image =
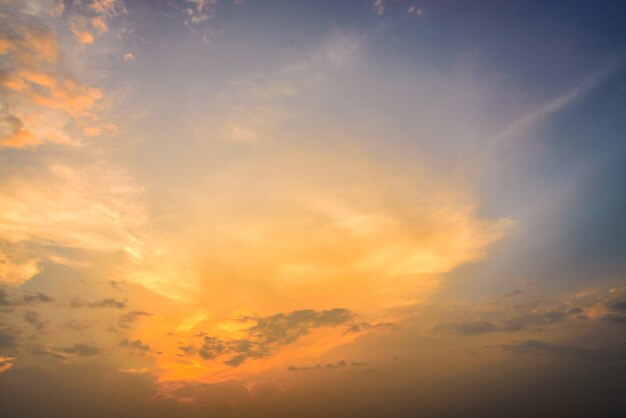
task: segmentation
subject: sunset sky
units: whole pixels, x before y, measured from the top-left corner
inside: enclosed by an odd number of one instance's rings
[[[0,416],[8,418],[393,417],[616,417],[626,413],[626,3],[621,1],[435,0],[0,0]]]

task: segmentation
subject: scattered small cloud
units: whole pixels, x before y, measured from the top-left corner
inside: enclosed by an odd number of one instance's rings
[[[79,297],[76,297],[70,300],[69,305],[72,308],[107,308],[122,309],[126,307],[126,300],[122,301],[111,298],[104,298],[94,302],[89,302]]]
[[[94,356],[100,354],[100,349],[97,347],[89,344],[81,343],[75,343],[69,347],[61,348],[61,351],[68,354],[75,354],[82,357]]]
[[[10,350],[15,348],[18,346],[17,333],[14,329],[5,328],[0,330],[0,349],[5,350]]]
[[[350,361],[340,360],[334,363],[327,363],[322,366],[319,362],[314,365],[308,366],[289,366],[287,371],[294,372],[302,372],[315,370],[328,369],[340,369],[354,367],[360,367],[367,364],[367,362]]]
[[[423,10],[416,5],[413,4],[408,7],[408,14],[411,15],[416,16],[420,16],[423,14]]]
[[[42,303],[49,303],[53,301],[53,298],[41,292],[31,292],[27,291],[11,293],[7,292],[7,290],[0,287],[0,309],[5,308],[9,309],[17,306],[30,305]]]
[[[32,355],[45,357],[53,359],[59,362],[66,362],[69,360],[67,356],[56,351],[47,348],[39,347],[34,347],[28,352]]]
[[[121,316],[118,322],[118,326],[121,328],[130,328],[138,319],[142,317],[151,316],[152,313],[141,311],[133,311],[128,313]]]
[[[180,358],[196,354],[205,360],[211,360],[228,356],[223,362],[230,367],[237,367],[249,359],[256,359],[269,356],[274,349],[293,343],[316,328],[344,326],[350,327],[356,315],[349,310],[337,308],[323,311],[307,310],[301,310],[264,317],[256,317],[242,318],[254,324],[243,330],[244,335],[240,338],[228,339],[202,334],[198,336],[203,340],[199,347],[181,344],[178,348]]]
[[[218,4],[218,0],[186,0],[182,9],[184,22],[185,26],[194,34],[200,36],[202,40],[205,44],[208,44],[211,32],[211,28],[209,25],[209,21],[213,18],[214,14],[213,8]]]
[[[614,288],[607,291],[588,291],[573,295],[565,303],[554,306],[541,308],[530,306],[519,305],[512,307],[511,305],[525,294],[517,290],[503,295],[502,300],[494,305],[486,304],[480,304],[472,305],[461,310],[457,315],[464,316],[463,320],[456,320],[442,321],[433,328],[437,331],[462,336],[476,336],[485,334],[519,332],[529,330],[541,330],[547,327],[568,321],[588,321],[601,320],[616,324],[626,324],[626,288]]]
[[[374,0],[373,7],[376,13],[380,16],[384,14],[386,5],[386,0]]]
[[[119,341],[119,346],[128,348],[133,354],[142,355],[146,354],[152,351],[150,345],[146,344],[140,339],[131,340],[131,339],[126,338]]]
[[[24,315],[24,320],[28,323],[34,326],[37,330],[42,331],[47,325],[49,321],[48,320],[44,320],[39,313],[35,311],[29,310]]]
[[[88,28],[88,21],[85,17],[81,16],[73,16],[68,19],[68,23],[72,32],[74,36],[78,42],[84,45],[89,45],[94,43],[95,39],[94,35]]]

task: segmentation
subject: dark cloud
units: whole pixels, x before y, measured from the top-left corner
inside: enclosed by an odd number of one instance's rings
[[[224,352],[227,348],[225,344],[221,339],[214,337],[204,336],[204,342],[199,351],[199,355],[206,360],[213,359]]]
[[[503,351],[518,354],[536,354],[547,355],[545,354],[554,355],[579,355],[582,353],[588,353],[593,352],[596,350],[583,349],[578,347],[562,345],[555,345],[536,340],[530,339],[523,341],[500,345],[488,346],[490,348],[498,348]]]
[[[196,349],[191,345],[181,345],[176,348],[182,353],[177,354],[178,356],[183,357],[194,355],[196,353]]]
[[[70,308],[110,308],[121,309],[126,307],[126,301],[121,301],[111,298],[106,298],[99,300],[95,302],[89,302],[81,298],[77,297],[70,300]]]
[[[622,301],[618,301],[609,303],[608,306],[611,310],[623,312],[626,312],[626,300]]]
[[[40,347],[37,347],[30,350],[30,355],[49,357],[59,361],[63,362],[68,360],[67,356],[63,355],[63,354],[48,350]]]
[[[341,360],[334,363],[328,363],[324,365],[324,369],[336,369],[352,367],[359,367],[368,363],[364,362],[350,361]],[[311,366],[289,366],[287,371],[295,372],[299,372],[315,370],[322,369],[322,366],[319,362],[315,365]]]
[[[4,289],[0,289],[0,306],[5,307],[12,306],[13,302],[6,291]]]
[[[626,315],[611,314],[607,314],[602,317],[602,319],[618,324],[626,324]]]
[[[504,294],[503,297],[509,298],[511,297],[520,296],[524,294],[522,291],[518,290],[513,290],[515,291],[509,292]]]
[[[78,332],[82,332],[86,330],[87,329],[91,328],[95,325],[95,321],[80,321],[73,319],[72,319],[63,323],[61,326],[62,329],[66,329]]]
[[[514,315],[509,314],[510,310],[520,311],[520,308],[514,308],[508,307],[499,311],[493,311],[486,314],[481,311],[480,306],[476,306],[478,313],[476,314],[469,309],[464,315],[468,317],[475,316],[487,316],[496,317],[499,319],[471,319],[460,321],[450,321],[441,323],[435,327],[436,330],[446,332],[452,334],[466,336],[473,336],[487,334],[497,332],[516,332],[531,329],[542,329],[543,327],[574,319],[588,319],[586,315],[584,307],[568,304],[546,309],[528,309]]]
[[[24,315],[24,320],[35,327],[36,328],[41,331],[45,328],[49,321],[43,319],[39,313],[31,310],[32,311],[27,311]]]
[[[357,322],[359,323],[354,323],[347,328],[346,332],[348,333],[352,332],[357,333],[370,330],[391,331],[395,331],[398,329],[396,325],[390,322],[373,323],[363,322]]]
[[[626,324],[626,288],[621,288],[619,289],[612,289],[603,302],[606,313],[602,317],[602,319],[618,324]]]
[[[181,352],[179,356],[183,357],[196,353],[205,360],[212,360],[224,355],[231,355],[223,362],[229,366],[237,367],[249,359],[261,358],[270,355],[271,351],[281,346],[293,343],[316,328],[346,325],[351,326],[356,315],[348,310],[339,308],[328,310],[319,311],[311,310],[301,310],[288,313],[281,313],[266,317],[249,317],[243,319],[255,321],[254,325],[246,330],[246,336],[242,338],[229,340],[207,335],[203,332],[196,335],[202,339],[202,343],[199,348],[189,345],[181,344],[178,348]]]
[[[119,328],[129,328],[135,321],[141,317],[147,316],[151,316],[153,314],[148,312],[142,311],[133,311],[128,313],[121,316],[118,322]]]
[[[231,367],[237,367],[243,363],[243,362],[249,357],[243,354],[238,354],[223,362],[227,365]]]
[[[322,366],[318,363],[314,366],[305,366],[299,367],[293,366],[289,366],[288,369],[291,372],[297,372],[314,370],[322,368],[320,367]]]
[[[224,363],[235,368],[249,358],[259,358],[267,356],[274,347],[291,344],[315,328],[326,327],[334,327],[350,323],[356,315],[345,309],[337,308],[323,311],[305,310],[299,310],[287,314],[281,313],[267,317],[256,318],[257,324],[248,329],[248,338],[228,342],[228,351],[236,354]]]
[[[250,335],[263,340],[267,344],[277,344],[282,345],[292,343],[302,336],[308,334],[313,328],[326,327],[332,327],[346,323],[352,319],[355,315],[351,312],[345,309],[338,308],[324,311],[304,310],[295,311],[289,314],[280,313],[275,315],[263,318],[259,318],[256,325],[249,329]]]
[[[53,299],[47,295],[43,293],[39,292],[33,292],[35,293],[26,292],[22,297],[22,299],[23,303],[27,304],[36,303],[48,303],[52,301],[53,301]]]
[[[16,332],[7,328],[3,328],[5,329],[0,329],[0,349],[13,349],[17,347],[18,343]]]
[[[445,325],[446,329],[451,331],[456,334],[465,335],[477,335],[494,332],[499,328],[493,323],[488,321],[475,321],[473,322],[462,322],[447,324]]]
[[[581,347],[573,345],[566,345],[554,344],[532,339],[506,344],[487,346],[490,348],[497,348],[509,353],[518,355],[522,354],[540,356],[546,356],[558,358],[567,358],[579,360],[586,362],[590,361],[595,362],[624,362],[626,359],[626,350],[619,351]]]
[[[132,340],[126,338],[119,341],[119,346],[125,347],[129,348],[132,353],[142,355],[148,353],[152,351],[151,347],[140,339]]]
[[[326,368],[338,368],[345,367],[349,364],[346,361],[342,360],[335,363],[330,363],[325,365]]]
[[[25,292],[20,295],[11,294],[4,289],[0,288],[0,308],[10,309],[17,306],[29,305],[39,303],[48,303],[54,300],[47,295],[43,293],[39,292]]]
[[[75,354],[82,357],[93,356],[100,354],[100,349],[95,346],[83,343],[76,343],[69,347],[62,348],[61,351],[68,354]]]

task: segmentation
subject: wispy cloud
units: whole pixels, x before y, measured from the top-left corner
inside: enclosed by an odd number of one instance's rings
[[[505,142],[517,139],[529,134],[529,132],[554,114],[581,99],[602,84],[611,75],[623,65],[623,59],[619,57],[613,60],[603,67],[584,78],[581,82],[564,93],[535,107],[531,110],[520,116],[492,138],[491,146],[498,146]]]
[[[375,11],[379,16],[384,14],[386,6],[386,0],[374,0],[373,5],[373,7]]]
[[[35,254],[28,249],[29,245],[73,248],[100,251],[126,251],[130,257],[140,257],[142,244],[137,234],[138,230],[145,221],[143,210],[134,200],[138,190],[130,184],[125,174],[105,164],[95,164],[90,167],[79,168],[66,165],[53,164],[40,170],[31,171],[30,177],[6,177],[2,179],[3,190],[0,194],[0,207],[4,208],[0,217],[0,238],[4,243],[1,253],[6,260],[1,269],[3,281],[18,284],[27,280],[39,271],[38,262],[45,259],[54,262],[64,262],[56,257],[53,249]]]

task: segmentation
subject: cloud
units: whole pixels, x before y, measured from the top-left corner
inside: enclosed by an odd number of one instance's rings
[[[375,11],[379,16],[384,14],[386,5],[386,0],[374,0],[373,5],[373,7]]]
[[[38,303],[48,303],[54,300],[49,296],[43,293],[39,292],[27,292],[29,291],[23,293],[22,300],[25,304]]]
[[[0,355],[0,374],[5,372],[8,370],[13,367],[12,359],[13,360],[15,360],[15,357],[11,357],[5,356]]]
[[[214,7],[218,4],[218,0],[186,0],[183,4],[182,12],[184,24],[193,34],[201,37],[203,43],[208,44],[211,33],[211,28],[209,25],[209,21],[214,17]]]
[[[0,329],[0,349],[5,350],[10,350],[16,348],[18,345],[17,335],[15,331],[11,329],[7,328],[2,328],[4,329]]]
[[[99,33],[101,34],[108,31],[108,27],[105,21],[104,17],[101,16],[93,18],[90,22],[91,26]]]
[[[66,321],[61,325],[61,329],[75,331],[81,333],[88,329],[95,327],[96,321],[81,321],[72,319],[67,321]]]
[[[83,6],[78,2],[65,11],[66,18],[52,14],[46,8],[30,10],[15,2],[10,4],[0,17],[3,29],[0,33],[0,54],[2,58],[2,75],[0,79],[0,89],[3,99],[0,103],[0,148],[33,149],[45,143],[53,143],[77,146],[81,143],[80,131],[95,132],[93,126],[103,125],[99,121],[99,113],[102,109],[104,94],[100,89],[85,84],[73,77],[70,64],[71,60],[64,52],[57,34],[65,24],[82,44],[92,44],[96,36],[109,30],[104,15],[98,14],[87,17],[77,11]]]
[[[73,16],[68,19],[69,26],[77,41],[84,45],[94,44],[95,37],[93,33],[87,29],[88,21],[85,17],[81,16]]]
[[[48,323],[49,321],[43,319],[39,313],[35,311],[29,310],[31,311],[27,311],[24,315],[24,320],[35,327],[36,329],[40,331],[44,329]]]
[[[367,364],[367,362],[362,362],[352,361],[348,362],[344,360],[340,360],[334,363],[328,363],[323,366],[319,363],[318,363],[313,366],[299,366],[301,367],[293,366],[289,366],[287,371],[294,372],[302,372],[314,370],[319,370],[323,368],[328,369],[339,369],[351,367],[360,367]]]
[[[75,354],[82,357],[86,357],[98,355],[100,353],[100,349],[97,347],[89,344],[81,343],[75,343],[69,347],[61,348],[61,351],[68,354]]]
[[[316,365],[312,366],[299,366],[301,367],[294,366],[290,366],[288,367],[288,371],[293,372],[300,372],[305,371],[316,370],[321,369],[321,366],[318,362]]]
[[[530,339],[528,340],[520,341],[507,344],[488,346],[490,348],[497,348],[509,353],[517,355],[524,355],[543,356],[555,358],[562,358],[579,360],[586,362],[590,361],[604,363],[622,362],[626,361],[626,352],[623,350],[612,350],[589,348],[571,345],[553,344],[538,340]]]
[[[203,343],[198,352],[201,357],[206,360],[210,360],[213,359],[227,350],[227,346],[226,346],[224,341],[216,337],[204,336],[203,339]]]
[[[95,0],[86,3],[88,8],[100,15],[103,15],[111,17],[115,16],[119,14],[126,14],[127,12],[124,0]]]
[[[198,137],[205,140],[230,142],[249,146],[276,142],[279,135],[279,128],[294,118],[293,102],[295,98],[302,97],[329,82],[335,76],[340,74],[356,61],[361,47],[361,37],[353,33],[332,31],[323,42],[291,62],[264,75],[238,80],[216,96],[214,91],[209,93],[220,105],[215,107],[220,110],[215,114],[205,114],[206,98],[202,97],[202,103],[192,106],[192,123]]]
[[[423,10],[416,5],[413,4],[408,7],[408,11],[407,12],[409,15],[420,16],[423,14]]]
[[[266,317],[249,318],[254,324],[245,329],[245,337],[236,339],[226,339],[213,336],[203,336],[203,343],[197,351],[199,356],[206,360],[212,360],[225,355],[232,355],[223,363],[231,367],[237,367],[249,359],[256,359],[269,356],[271,352],[281,346],[292,344],[302,337],[310,333],[313,329],[325,327],[335,327],[348,324],[354,319],[355,315],[348,310],[337,308],[323,311],[307,310],[295,311],[287,314],[281,313]],[[191,347],[185,347],[188,354],[194,352]]]
[[[53,359],[59,362],[67,362],[69,358],[65,355],[52,350],[47,348],[38,347],[34,347],[29,351],[31,355],[37,356],[41,356]]]
[[[459,335],[472,336],[498,332],[516,332],[531,329],[538,329],[572,319],[587,319],[583,309],[577,306],[565,305],[544,309],[530,309],[526,312],[512,316],[506,309],[490,313],[495,317],[500,317],[500,319],[490,320],[465,320],[440,323],[436,328],[441,331]],[[471,315],[471,311],[467,313]]]
[[[348,366],[348,364],[346,361],[342,360],[339,361],[335,363],[329,363],[325,365],[326,368],[331,369],[336,368],[340,368]]]
[[[256,325],[248,329],[249,334],[254,338],[262,340],[266,343],[282,345],[292,343],[302,336],[308,334],[313,328],[324,327],[332,327],[344,324],[350,321],[354,318],[355,314],[345,309],[335,309],[322,311],[306,310],[295,311],[289,314],[280,313],[272,316],[258,319]]]
[[[107,20],[121,14],[127,14],[124,1],[120,0],[96,0],[73,4],[66,10],[67,21],[71,31],[78,42],[84,45],[90,45],[94,43],[97,36],[100,36],[109,30]]]
[[[139,318],[152,315],[152,313],[141,311],[133,311],[128,313],[121,316],[118,322],[119,328],[130,328]]]
[[[586,315],[593,319],[603,320],[617,324],[626,324],[626,287],[617,287],[609,290],[608,292],[598,295],[591,293],[591,300],[582,299],[579,303],[581,307],[585,310]],[[590,295],[586,295],[588,299]]]
[[[574,295],[565,303],[551,307],[541,308],[518,306],[512,307],[507,299],[511,298],[510,294],[504,295],[504,304],[500,303],[495,305],[495,309],[487,307],[489,304],[482,305],[478,304],[462,310],[462,315],[465,319],[458,321],[443,321],[436,325],[435,329],[439,331],[464,336],[474,336],[492,333],[499,333],[520,332],[530,330],[539,330],[546,327],[573,320],[603,320],[619,324],[626,323],[626,288],[614,288],[604,292],[595,291],[582,293],[582,296]],[[514,296],[520,297],[522,293],[515,293]]]
[[[10,293],[5,289],[0,287],[0,308],[11,308],[17,306],[28,305],[40,303],[48,303],[54,300],[51,297],[43,293],[39,292],[30,292],[26,291]]]
[[[493,332],[512,332],[525,330],[531,328],[540,328],[544,326],[558,323],[573,318],[586,318],[583,310],[577,307],[558,307],[553,309],[541,310],[533,310],[520,315],[492,322],[487,321],[465,322],[450,324],[453,329],[458,333],[464,335],[476,335]]]
[[[11,284],[20,284],[25,282],[40,272],[37,258],[24,259],[20,260],[12,259],[0,249],[0,283]]]
[[[121,309],[126,307],[126,301],[119,301],[115,299],[111,298],[104,298],[94,302],[90,302],[78,297],[76,297],[70,300],[70,308],[110,308]]]
[[[479,321],[467,322],[462,322],[448,324],[445,324],[442,328],[453,332],[457,334],[464,335],[479,335],[494,332],[498,330],[498,327],[494,323],[487,321]]]
[[[538,106],[536,106],[530,111],[522,115],[507,126],[494,137],[490,145],[492,147],[498,146],[507,141],[515,140],[525,135],[539,124],[552,115],[561,110],[592,91],[608,78],[613,73],[623,66],[622,59],[614,59],[606,65],[589,75],[578,84],[562,94]]]
[[[356,322],[349,327],[346,332],[352,332],[357,333],[370,330],[392,331],[396,331],[398,328],[394,323],[388,322],[368,323],[370,322]]]
[[[3,209],[0,213],[0,253],[0,278],[3,282],[18,285],[28,280],[40,271],[39,263],[44,260],[55,263],[70,264],[72,260],[67,260],[56,255],[58,248],[72,248],[90,251],[125,252],[132,260],[142,256],[144,245],[137,232],[145,221],[143,210],[134,200],[139,190],[132,186],[124,173],[105,164],[95,162],[88,167],[81,167],[57,164],[40,167],[32,166],[22,170],[17,167],[1,179],[0,205]],[[34,246],[38,247],[38,251],[31,250]]]
[[[55,33],[45,26],[28,24],[18,12],[13,13],[3,14],[0,19],[6,31],[0,32],[1,54],[3,58],[3,74],[0,80],[0,91],[4,98],[0,106],[0,147],[21,148],[35,147],[46,141],[66,143],[72,142],[65,134],[58,123],[48,125],[47,120],[57,114],[46,106],[45,100],[49,102],[49,94],[53,88],[58,97],[63,90],[66,98],[71,97],[70,92],[61,88],[55,78],[58,71],[56,65],[60,54]],[[65,117],[61,120],[65,123]]]
[[[119,346],[123,347],[127,347],[132,353],[142,355],[146,354],[152,351],[151,347],[147,344],[146,344],[140,339],[131,340],[131,339],[126,338],[119,341]]]

